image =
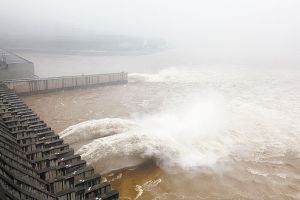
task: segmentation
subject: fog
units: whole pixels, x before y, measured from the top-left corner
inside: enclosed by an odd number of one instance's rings
[[[270,59],[281,56],[283,60],[293,64],[299,63],[300,43],[300,2],[296,0],[254,0],[250,1],[230,0],[226,1],[218,0],[205,1],[191,0],[186,1],[180,0],[153,0],[149,1],[143,0],[87,0],[45,0],[41,1],[35,0],[0,0],[0,14],[1,38],[45,38],[49,39],[58,38],[87,38],[97,35],[123,35],[146,38],[161,38],[176,47],[194,49],[189,52],[198,52],[218,56],[245,55],[256,58],[265,56]]]
[[[79,76],[75,78],[53,79],[40,87],[29,80],[29,89],[55,88],[61,83],[66,90],[23,97],[26,104],[75,150],[84,160],[105,177],[120,194],[120,199],[137,200],[159,199],[164,200],[217,199],[299,199],[300,111],[300,0],[107,0],[0,0],[0,47],[34,63],[34,74],[36,78]],[[82,76],[126,71],[129,83],[117,85],[102,84],[106,86],[68,90],[79,85],[77,79],[82,83],[94,83],[97,77],[97,81],[113,81],[116,76],[106,79],[102,76]],[[66,157],[57,162],[72,164],[80,161]],[[59,139],[51,141],[42,147],[47,151],[48,144],[53,146],[61,144]],[[29,122],[35,127],[45,127],[38,122]],[[5,62],[1,73],[11,69]],[[16,88],[22,90],[26,87],[17,83]],[[80,177],[79,182],[86,181],[89,177]],[[57,196],[63,187],[54,190]],[[74,179],[74,187],[81,185]],[[92,195],[91,186],[86,193]]]

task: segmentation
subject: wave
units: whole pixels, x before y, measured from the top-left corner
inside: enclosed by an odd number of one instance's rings
[[[155,162],[159,166],[166,169],[173,167],[179,167],[183,169],[195,169],[199,167],[207,166],[219,170],[222,165],[215,165],[221,162],[229,162],[233,159],[236,160],[265,161],[274,157],[281,156],[290,150],[294,151],[298,151],[299,136],[289,132],[284,134],[279,132],[287,123],[277,123],[278,127],[274,127],[274,124],[268,124],[269,120],[276,120],[276,116],[264,121],[261,117],[255,116],[249,116],[245,119],[243,118],[244,114],[240,113],[234,117],[227,113],[222,105],[212,101],[202,102],[197,101],[199,105],[195,103],[189,108],[186,106],[176,111],[163,111],[158,113],[146,115],[138,118],[126,119],[111,118],[84,122],[71,127],[61,133],[62,137],[68,142],[73,143],[86,143],[76,152],[100,171],[105,172],[122,168],[139,165],[150,160]],[[264,124],[257,124],[258,121]]]
[[[196,66],[188,68],[178,66],[180,67],[174,67],[166,68],[161,70],[156,73],[132,73],[128,74],[129,82],[161,82],[184,83],[197,83],[211,81],[209,82],[216,81],[218,82],[226,80],[236,80],[236,79],[246,75],[248,76],[251,74],[255,76],[258,74],[252,72],[248,70],[244,70],[235,66],[212,66],[206,67]]]
[[[216,163],[240,159],[260,162],[270,160],[277,156],[283,156],[289,151],[300,152],[299,144],[300,140],[299,105],[299,93],[287,92],[299,90],[299,83],[291,79],[285,80],[269,78],[246,79],[243,75],[236,79],[236,76],[226,77],[223,73],[217,74],[203,74],[201,70],[197,72],[189,71],[183,71],[179,69],[167,69],[155,74],[129,74],[130,81],[157,82],[176,82],[177,86],[187,81],[196,82],[202,81],[201,86],[208,90],[192,90],[197,94],[187,94],[192,91],[188,84],[183,84],[188,93],[182,93],[169,87],[175,98],[168,97],[166,104],[155,113],[142,114],[137,117],[126,119],[112,118],[87,121],[68,128],[60,134],[66,141],[72,144],[81,142],[85,144],[78,151],[88,162],[100,167],[100,171],[106,171],[140,164],[152,159],[158,166],[167,168],[171,166],[180,167],[184,169],[198,168],[203,166],[216,167]],[[191,84],[198,89],[200,84]],[[165,83],[162,87],[167,87]]]
[[[120,119],[115,118],[117,119],[108,119],[92,120],[80,123],[69,127],[60,133],[59,134],[64,140],[70,144],[76,143],[82,141],[86,141],[94,139],[108,136],[113,135],[119,133],[125,132],[131,129],[137,125],[132,122],[128,120]]]
[[[217,155],[213,153],[214,144],[210,143],[206,140],[201,147],[192,144],[192,140],[200,140],[195,136],[193,139],[188,137],[186,141],[182,140],[184,136],[163,134],[160,132],[150,132],[154,130],[149,129],[147,130],[143,127],[142,122],[116,119],[108,119],[98,120],[101,128],[106,126],[102,124],[106,122],[116,125],[114,131],[108,131],[104,129],[98,129],[95,134],[90,134],[89,129],[86,125],[90,123],[89,121],[75,126],[76,128],[71,131],[64,134],[69,136],[63,138],[68,142],[72,141],[73,143],[93,140],[87,144],[82,146],[78,151],[79,154],[90,163],[95,165],[99,164],[101,171],[106,172],[115,169],[138,165],[150,160],[154,160],[156,164],[162,167],[179,166],[186,168],[204,165],[210,165],[216,162],[217,158]],[[219,145],[215,142],[216,148]],[[219,151],[218,156],[222,155]],[[187,144],[191,142],[191,146]],[[146,123],[153,123],[150,121]],[[169,131],[165,129],[164,131]]]
[[[102,171],[109,171],[113,169],[122,168],[141,164],[149,160],[153,160],[161,167],[166,167],[179,166],[183,168],[188,168],[206,165],[210,165],[216,162],[217,158],[217,155],[210,151],[209,148],[205,150],[205,145],[196,152],[196,148],[191,147],[191,148],[177,141],[173,138],[167,137],[160,137],[134,130],[103,138],[96,139],[80,148],[77,153],[78,153],[91,164],[98,165],[96,164],[102,165]],[[105,167],[104,163],[112,159],[114,163],[109,162]]]
[[[299,83],[299,68],[288,68],[289,70],[275,68],[261,68],[253,66],[251,67],[247,66],[223,65],[215,65],[213,66],[179,66],[166,68],[161,70],[156,73],[128,73],[129,82],[150,82],[155,83],[159,82],[184,83],[222,83],[231,85],[234,84],[241,83],[241,84],[254,81],[261,81],[268,85],[272,82],[281,82],[281,84],[286,86],[286,83],[292,81]]]
[[[201,75],[198,70],[185,70],[178,68],[168,68],[162,70],[155,74],[137,73],[131,73],[128,75],[129,79],[129,82],[197,82],[201,81],[199,75]],[[193,76],[190,75],[192,74]]]
[[[164,110],[158,113],[138,117],[140,118],[124,119],[112,118],[88,121],[69,127],[60,134],[65,141],[72,144],[77,143],[88,143],[82,146],[77,152],[90,163],[98,164],[102,167],[101,171],[108,171],[113,169],[126,167],[140,164],[148,160],[153,160],[158,165],[162,167],[179,166],[183,168],[188,168],[206,165],[213,165],[220,157],[224,157],[228,152],[221,138],[223,134],[223,114],[222,104],[212,98],[207,99],[204,98],[200,99],[196,99],[189,103],[192,105],[174,109]]]
[[[159,184],[160,184],[162,180],[160,179],[156,179],[158,180],[150,180],[141,185],[136,185],[135,189],[137,192],[137,194],[135,198],[133,199],[136,200],[140,197],[141,197],[145,190],[146,191],[150,191],[154,188]]]

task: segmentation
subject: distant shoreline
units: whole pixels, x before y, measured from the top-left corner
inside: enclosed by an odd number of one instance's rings
[[[8,49],[14,52],[27,52],[44,53],[51,54],[74,55],[97,55],[102,56],[143,55],[152,54],[169,48],[170,46],[167,42],[161,39],[146,38],[123,36],[110,35],[104,36],[81,38],[53,38],[35,39],[17,38],[13,39],[3,38],[0,37],[0,46],[6,49]]]
[[[151,49],[147,49],[127,50],[68,50],[48,49],[39,49],[19,48],[10,48],[12,49],[7,49],[9,50],[18,53],[41,53],[52,54],[69,55],[73,55],[94,56],[136,56],[149,55],[161,52],[167,50],[168,48]]]

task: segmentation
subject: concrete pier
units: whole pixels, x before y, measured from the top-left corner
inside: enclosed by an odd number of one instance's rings
[[[30,109],[23,102],[14,91],[10,89],[4,84],[0,84],[0,200],[22,200],[24,199],[37,200],[116,200],[119,198],[119,193],[111,188],[109,183],[101,180],[101,175],[95,173],[93,168],[87,165],[85,160],[81,159],[80,155],[75,155],[73,149],[55,134],[47,124],[43,121]],[[21,92],[32,92],[39,91],[39,89],[32,88],[20,90],[17,86],[19,82],[10,82],[13,84],[7,84]],[[35,82],[41,85],[44,80]],[[82,80],[87,80],[85,75]],[[25,85],[33,82],[25,82]],[[90,80],[88,83],[95,83]],[[54,90],[59,88],[50,88]],[[75,86],[71,83],[71,87]],[[76,86],[83,86],[81,84]]]
[[[100,74],[88,75],[72,76],[54,77],[50,78],[32,79],[8,80],[2,81],[9,89],[14,90],[17,94],[26,95],[56,91],[60,90],[77,88],[94,86],[99,85],[107,85],[127,83],[128,79],[127,73],[123,72],[118,73]]]

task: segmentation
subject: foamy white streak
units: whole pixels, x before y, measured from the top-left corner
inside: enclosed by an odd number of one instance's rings
[[[120,133],[127,131],[131,129],[136,125],[132,122],[128,120],[120,119],[117,118],[113,119],[108,119],[92,120],[80,123],[69,127],[60,133],[59,134],[65,141],[71,144],[77,142],[90,140]]]

